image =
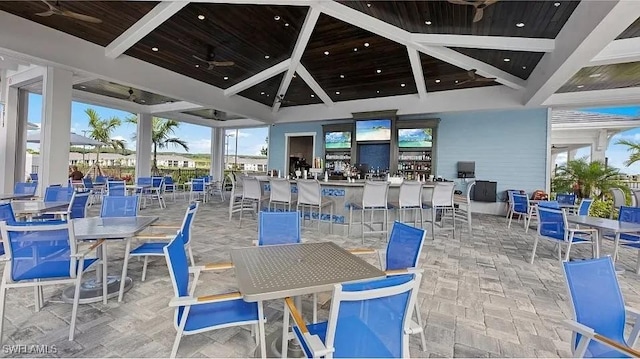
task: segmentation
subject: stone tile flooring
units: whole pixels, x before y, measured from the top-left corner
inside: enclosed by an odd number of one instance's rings
[[[421,351],[419,337],[411,336],[411,357],[570,357],[569,342],[571,335],[560,323],[571,314],[559,262],[554,256],[553,246],[545,241],[540,244],[534,265],[528,264],[535,231],[525,234],[521,224],[515,224],[509,231],[503,217],[477,215],[474,219],[472,236],[465,230],[454,238],[447,232],[438,233],[434,242],[428,237],[420,259],[424,273],[419,300],[428,346],[425,352]],[[12,289],[7,294],[5,327],[3,344],[39,344],[56,345],[57,352],[47,356],[102,357],[168,357],[176,333],[173,323],[173,311],[167,305],[173,294],[164,258],[151,259],[146,281],[141,283],[142,261],[131,260],[128,273],[134,280],[134,285],[120,304],[113,298],[105,305],[101,303],[80,305],[75,341],[67,341],[71,305],[58,302],[63,287],[45,288],[45,307],[38,313],[34,312],[33,289]],[[256,221],[249,217],[239,229],[237,218],[228,223],[227,205],[219,202],[201,204],[194,223],[193,246],[196,262],[200,264],[229,260],[229,249],[249,245],[257,237]],[[255,346],[249,331],[241,328],[231,328],[184,337],[178,353],[178,357],[252,357]],[[640,308],[640,277],[634,273],[636,253],[625,249],[621,251],[621,267],[627,270],[619,277],[627,304]],[[197,294],[213,294],[235,289],[233,269],[217,273],[204,273],[199,281]],[[173,203],[169,200],[167,210],[152,208],[141,211],[143,215],[159,215],[165,223],[180,223],[187,203],[179,200]],[[360,237],[350,238],[336,234],[330,235],[304,230],[303,241],[330,240],[348,248],[361,247]],[[281,329],[282,301],[270,301],[264,304],[267,317],[267,335]],[[110,273],[120,273],[125,244],[117,242],[109,245]],[[578,246],[572,250],[572,258],[590,257],[590,248]],[[366,239],[366,246],[382,249],[386,246],[383,238],[374,237]],[[606,241],[602,253],[612,253],[612,245]],[[328,312],[325,305],[319,312],[321,318],[326,318]],[[378,263],[375,255],[364,257],[372,263]],[[95,207],[90,210],[91,214],[98,213]],[[307,303],[304,311],[311,309]]]

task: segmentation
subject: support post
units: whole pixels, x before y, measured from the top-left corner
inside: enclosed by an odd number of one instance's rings
[[[600,130],[595,140],[591,146],[591,162],[598,161],[604,163],[606,155],[606,150],[608,146],[609,140],[607,130]]]
[[[29,93],[25,90],[18,90],[18,112],[16,128],[15,168],[14,175],[14,182],[24,182],[29,174],[31,173],[31,168],[26,168],[26,147],[28,115],[28,105]]]
[[[151,114],[143,113],[138,114],[136,145],[136,157],[135,174],[136,178],[151,176],[152,158],[152,133],[153,127]]]
[[[40,164],[38,192],[42,196],[46,187],[52,184],[66,184],[68,180],[68,169],[70,142],[71,118],[72,89],[73,73],[64,69],[48,66],[43,77],[43,111],[41,127],[40,150]]]
[[[224,154],[225,136],[225,132],[224,128],[211,128],[211,163],[210,174],[214,180],[219,181],[224,181]]]
[[[0,173],[0,192],[5,193],[13,193],[15,167],[17,130],[18,116],[18,88],[8,86],[7,81],[3,81],[2,86],[4,86],[3,99],[5,106],[2,114],[0,114],[0,168],[4,169]]]

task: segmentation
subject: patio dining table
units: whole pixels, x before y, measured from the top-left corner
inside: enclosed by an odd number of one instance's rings
[[[101,247],[102,250],[98,252],[98,257],[107,261],[107,252],[106,248],[107,242],[115,240],[128,240],[151,225],[158,220],[158,217],[152,216],[139,216],[135,217],[117,217],[105,218],[97,217],[73,219],[75,237],[77,241],[104,239],[108,240]],[[121,276],[109,275],[105,272],[106,268],[106,263],[103,270],[103,266],[96,266],[96,278],[88,279],[81,284],[79,304],[83,304],[97,302],[101,300],[106,304],[108,298],[117,296],[120,290]],[[70,303],[73,302],[75,288],[72,286],[64,289],[62,296],[63,301]],[[125,280],[124,292],[128,291],[132,287],[133,283],[132,278],[126,277]],[[107,296],[103,295],[103,284],[105,277],[107,285]]]
[[[11,205],[12,209],[16,216],[26,216],[28,217],[48,212],[56,212],[61,210],[65,210],[69,207],[69,202],[65,201],[45,201],[37,200],[39,201],[29,200],[22,200],[18,201],[13,201]]]
[[[326,291],[332,291],[335,284],[370,280],[385,277],[385,273],[362,259],[331,242],[309,243],[263,246],[235,249],[231,250],[231,258],[233,263],[239,290],[245,301],[252,302],[311,294]],[[270,357],[279,357],[283,352],[287,353],[288,339],[288,328],[283,328],[283,333],[273,333],[266,341]]]
[[[0,201],[13,200],[23,199],[27,199],[36,196],[32,194],[27,194],[3,193],[1,194],[0,195]]]

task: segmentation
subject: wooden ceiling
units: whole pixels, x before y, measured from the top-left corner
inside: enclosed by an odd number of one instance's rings
[[[486,63],[522,79],[527,79],[544,54],[544,53],[529,52],[485,49],[453,48],[455,50],[466,55]]]
[[[640,86],[640,62],[627,63],[589,67],[583,68],[575,75],[558,91],[559,93],[622,88],[635,87]]]
[[[640,37],[640,18],[638,18],[635,22],[630,25],[624,32],[619,35],[617,39],[623,39],[636,37]]]
[[[542,38],[555,38],[558,33],[580,1],[532,1],[502,0],[485,8],[483,19],[476,23],[472,22],[474,14],[472,6],[453,4],[446,1],[341,1],[343,4],[410,32],[421,33],[475,35],[527,37]],[[520,22],[525,23],[524,27],[515,27]]]
[[[167,97],[123,85],[99,79],[88,81],[74,85],[73,88],[77,90],[88,92],[104,96],[126,100],[145,105],[154,105],[172,102],[176,102],[178,100]],[[133,92],[134,99],[131,101],[129,92],[130,88]]]
[[[428,92],[444,91],[448,90],[488,86],[499,85],[499,83],[493,82],[474,81],[464,83],[469,77],[467,71],[445,62],[439,60],[424,54],[420,54],[421,64],[422,64],[426,87]],[[476,78],[484,78],[481,76],[477,75]]]

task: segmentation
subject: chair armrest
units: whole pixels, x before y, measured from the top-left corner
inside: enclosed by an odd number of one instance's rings
[[[170,225],[151,225],[150,228],[153,229],[165,229],[180,230],[181,228],[180,226]]]
[[[101,245],[107,240],[104,239],[100,239],[94,243],[83,252],[81,253],[77,253],[71,256],[74,257],[84,257]]]
[[[387,276],[401,275],[405,274],[409,274],[422,273],[424,269],[414,268],[416,267],[412,267],[408,268],[391,270],[384,271]]]
[[[169,303],[169,307],[185,306],[203,304],[219,302],[233,300],[242,298],[241,292],[231,292],[220,294],[210,295],[195,297],[186,297],[172,298]]]
[[[296,307],[291,297],[285,298],[285,302],[296,325],[300,330],[302,334],[304,340],[311,351],[314,357],[323,357],[332,352],[334,352],[334,348],[328,349],[325,345],[321,340],[319,336],[310,334],[306,325],[300,313]]]
[[[140,234],[142,235],[138,235],[131,237],[134,239],[172,239],[176,236],[174,235],[170,235],[162,234],[164,235],[145,234]]]
[[[618,342],[606,337],[599,334],[595,334],[593,339],[598,341],[611,347],[617,350],[633,357],[640,357],[640,351],[636,350]]]
[[[214,270],[221,270],[232,269],[236,266],[231,262],[221,262],[219,263],[213,263],[205,264],[201,270],[205,271]]]
[[[591,328],[584,325],[574,320],[570,320],[568,319],[563,321],[563,322],[567,327],[573,331],[585,336],[591,338],[595,335],[595,331]]]
[[[590,228],[568,228],[570,229],[566,229],[570,232],[590,232],[597,233],[598,231],[598,229]]]
[[[308,329],[300,313],[296,307],[291,297],[286,297],[285,299],[285,303],[287,306],[295,323],[303,334],[308,333]]]
[[[625,310],[627,314],[636,318],[637,321],[639,317],[640,319],[640,310],[627,306],[625,306]]]
[[[355,255],[366,254],[373,254],[377,253],[377,250],[373,249],[365,248],[356,248],[352,249],[348,249],[348,252]]]

